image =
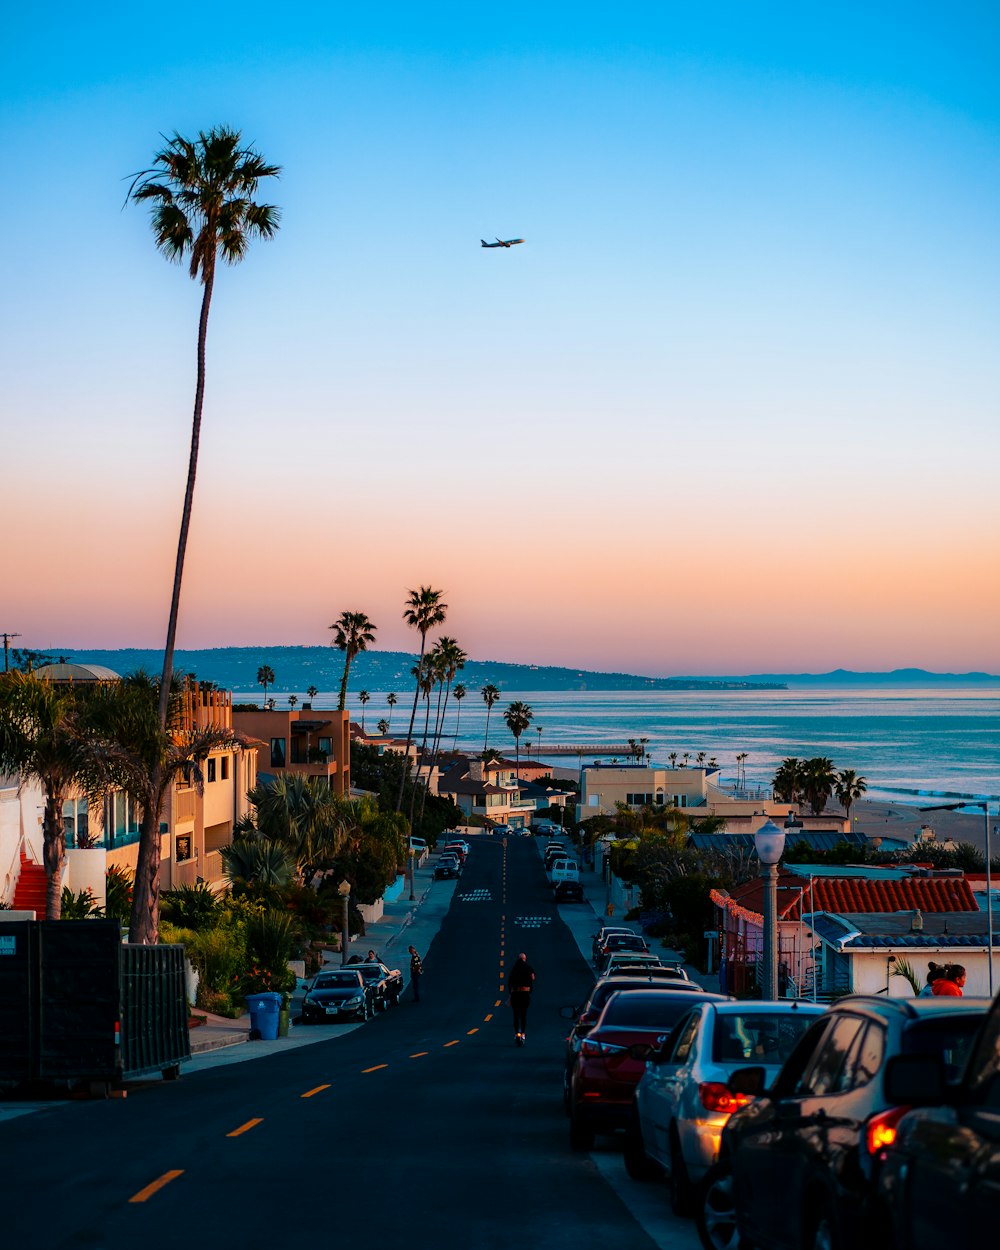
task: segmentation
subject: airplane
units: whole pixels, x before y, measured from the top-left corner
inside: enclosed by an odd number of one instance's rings
[[[497,238],[496,242],[488,243],[484,240],[481,240],[482,247],[489,248],[494,248],[499,247],[508,248],[514,245],[524,243],[525,239],[513,239],[504,241]]]

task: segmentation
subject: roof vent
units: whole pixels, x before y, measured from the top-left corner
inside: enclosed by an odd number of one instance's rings
[[[918,909],[912,913],[911,920],[911,932],[922,932],[924,927],[924,918],[921,911]]]

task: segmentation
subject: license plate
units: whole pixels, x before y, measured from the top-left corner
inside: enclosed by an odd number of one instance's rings
[[[327,1015],[337,1015],[339,1009],[336,1007],[328,1007],[325,1009]]]

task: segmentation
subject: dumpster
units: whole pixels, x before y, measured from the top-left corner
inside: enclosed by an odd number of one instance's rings
[[[264,992],[246,997],[251,1023],[251,1037],[257,1034],[261,1040],[276,1040],[278,1036],[280,1010],[283,998],[281,994],[273,992]]]
[[[184,976],[184,947],[125,945],[115,920],[0,922],[0,1080],[16,1084],[34,1080],[111,1085],[117,1081],[159,1071],[167,1078],[178,1076],[180,1061],[190,1056]]]

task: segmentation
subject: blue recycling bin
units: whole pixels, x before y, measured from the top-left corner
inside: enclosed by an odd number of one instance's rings
[[[279,1025],[279,1014],[283,996],[275,992],[264,992],[253,995],[248,995],[246,999],[251,1021],[251,1033],[258,1032],[261,1040],[277,1040]]]

